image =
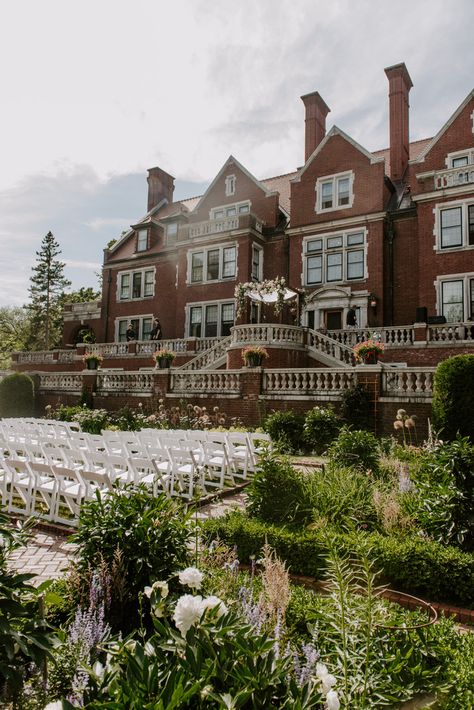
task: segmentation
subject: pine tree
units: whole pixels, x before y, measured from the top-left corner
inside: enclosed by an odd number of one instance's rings
[[[70,281],[65,278],[64,273],[65,263],[60,261],[56,258],[61,252],[59,245],[50,230],[43,240],[40,251],[36,251],[37,259],[36,264],[32,269],[33,274],[30,279],[30,302],[27,307],[30,313],[32,328],[32,345],[38,349],[43,348],[47,350],[59,342],[62,310],[61,297],[65,289],[71,285]]]

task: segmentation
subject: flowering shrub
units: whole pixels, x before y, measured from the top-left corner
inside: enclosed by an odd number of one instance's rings
[[[246,296],[251,292],[257,293],[261,297],[277,292],[277,299],[273,306],[276,314],[280,313],[283,307],[286,288],[286,280],[282,277],[276,277],[275,279],[258,282],[248,282],[238,284],[235,289],[234,296],[237,301],[237,317],[241,314],[244,309]]]
[[[176,358],[176,353],[171,350],[163,348],[158,350],[153,353],[153,358],[155,362],[159,362],[161,360],[165,360],[172,361]]]
[[[379,356],[383,356],[384,350],[384,344],[370,338],[367,340],[357,344],[353,349],[355,357],[357,362],[362,362],[367,355],[376,354]]]

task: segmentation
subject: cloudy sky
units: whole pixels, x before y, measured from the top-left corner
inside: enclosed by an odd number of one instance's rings
[[[0,4],[0,76],[2,101],[0,143],[0,306],[26,303],[31,267],[43,236],[51,229],[59,242],[73,287],[96,285],[104,246],[146,212],[146,169],[158,165],[177,178],[175,195],[179,198],[201,194],[231,152],[259,178],[290,172],[302,163],[304,146],[304,113],[300,95],[317,89],[331,108],[327,128],[335,123],[370,150],[388,146],[386,67],[405,60],[414,84],[411,94],[411,139],[433,136],[474,86],[473,0],[356,0],[122,0],[6,0]]]

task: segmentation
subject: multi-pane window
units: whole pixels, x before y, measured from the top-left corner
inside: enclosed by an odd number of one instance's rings
[[[260,281],[262,276],[262,258],[263,252],[261,248],[254,245],[252,248],[252,258],[251,273],[251,277],[253,281]]]
[[[465,149],[467,150],[458,151],[454,153],[448,154],[446,162],[448,168],[452,169],[465,167],[474,164],[474,149]]]
[[[316,200],[315,211],[317,212],[347,208],[352,205],[353,197],[353,173],[343,173],[318,179],[316,183]]]
[[[172,243],[176,241],[178,230],[178,223],[176,222],[171,222],[166,225],[166,235],[167,241],[168,243]]]
[[[189,306],[188,325],[188,333],[189,337],[208,337],[225,336],[230,334],[230,329],[234,323],[234,303],[212,302]]]
[[[139,271],[123,272],[118,274],[118,300],[123,301],[133,299],[139,299],[154,296],[155,273],[154,269],[143,269]]]
[[[471,273],[455,278],[441,280],[439,287],[439,313],[445,317],[447,322],[460,322],[469,320],[474,317],[474,274]]]
[[[140,230],[137,235],[137,252],[139,252],[147,250],[148,246],[148,234],[147,230]]]
[[[468,155],[464,155],[464,156],[457,157],[452,159],[451,163],[452,163],[451,167],[454,168],[461,167],[465,166],[469,164],[469,159]]]
[[[192,283],[199,283],[215,281],[222,279],[234,278],[236,274],[236,246],[229,247],[218,247],[190,253],[190,277],[189,281]],[[206,267],[204,270],[204,263]]]
[[[127,340],[126,333],[129,323],[131,323],[138,340],[150,340],[150,336],[152,328],[153,318],[150,316],[141,316],[131,319],[120,319],[117,323],[117,338],[119,342],[124,342]]]
[[[474,203],[464,203],[443,207],[438,207],[438,243],[440,249],[446,249],[468,247],[474,246]]]
[[[248,202],[230,205],[224,207],[220,207],[212,210],[211,215],[211,219],[215,220],[219,220],[232,217],[243,214],[248,214],[250,211],[250,205]]]
[[[316,238],[311,238],[306,241],[304,246],[305,268],[305,273],[304,277],[306,285],[320,284],[328,282],[340,282],[365,279],[366,247],[365,231],[358,232],[344,233],[333,235],[328,235]]]

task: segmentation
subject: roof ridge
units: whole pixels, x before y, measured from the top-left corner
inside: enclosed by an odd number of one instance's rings
[[[414,141],[409,141],[409,145],[414,145],[418,143],[422,143],[423,142],[432,140],[433,137],[426,137],[428,138],[418,139]],[[374,153],[382,152],[390,150],[390,146],[388,146],[382,149],[377,149],[370,152]]]
[[[274,179],[288,176],[298,172],[298,171],[296,168],[295,170],[282,174],[277,175],[265,178],[260,178],[260,182],[262,182]]]

